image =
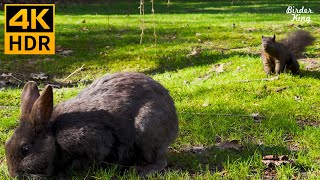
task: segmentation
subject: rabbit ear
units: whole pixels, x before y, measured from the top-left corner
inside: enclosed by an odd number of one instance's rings
[[[32,107],[30,120],[32,125],[37,132],[38,132],[45,129],[50,119],[53,108],[53,94],[52,87],[48,85],[47,85],[43,91],[41,95],[35,102]]]
[[[40,96],[38,88],[35,82],[33,81],[29,81],[31,82],[26,83],[23,89],[21,97],[21,111],[20,120],[24,121],[28,120],[29,115],[31,111],[32,107],[34,103],[38,98]]]

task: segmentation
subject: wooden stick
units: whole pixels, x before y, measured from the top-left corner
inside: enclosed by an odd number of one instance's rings
[[[61,81],[64,82],[73,75],[82,70],[83,70],[84,64],[79,68],[77,69],[69,75],[64,79]]]

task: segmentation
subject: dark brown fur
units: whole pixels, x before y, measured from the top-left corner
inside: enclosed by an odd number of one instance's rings
[[[262,44],[261,57],[264,69],[267,75],[274,73],[278,74],[284,72],[285,68],[289,70],[294,74],[299,74],[299,64],[296,57],[301,56],[302,52],[304,52],[306,46],[311,45],[315,39],[311,36],[309,32],[300,30],[295,32],[288,35],[288,37],[280,42],[275,42],[275,35],[272,37],[266,37],[262,36]]]
[[[138,73],[117,73],[99,78],[74,98],[61,103],[53,107],[53,95],[51,86],[47,86],[40,95],[37,87],[34,82],[30,82],[25,85],[21,98],[21,116],[19,125],[10,139],[6,143],[5,148],[9,172],[12,177],[41,177],[54,176],[65,173],[65,170],[71,169],[75,170],[86,168],[94,164],[100,164],[104,162],[109,162],[130,165],[137,165],[138,172],[142,175],[163,170],[166,165],[166,159],[165,155],[168,147],[176,137],[178,132],[178,121],[174,103],[167,90],[161,85],[149,77]]]

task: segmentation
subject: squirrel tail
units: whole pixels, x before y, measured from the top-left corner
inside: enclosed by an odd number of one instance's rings
[[[292,33],[288,34],[288,36],[280,42],[282,43],[292,51],[296,57],[301,57],[303,52],[304,52],[306,47],[312,44],[315,40],[315,39],[310,33],[310,32],[302,30],[299,30]]]

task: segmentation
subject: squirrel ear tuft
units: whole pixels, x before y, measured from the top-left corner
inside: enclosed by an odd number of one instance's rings
[[[273,39],[275,40],[276,36],[274,33]]]
[[[262,38],[264,38],[264,35],[262,35]]]

